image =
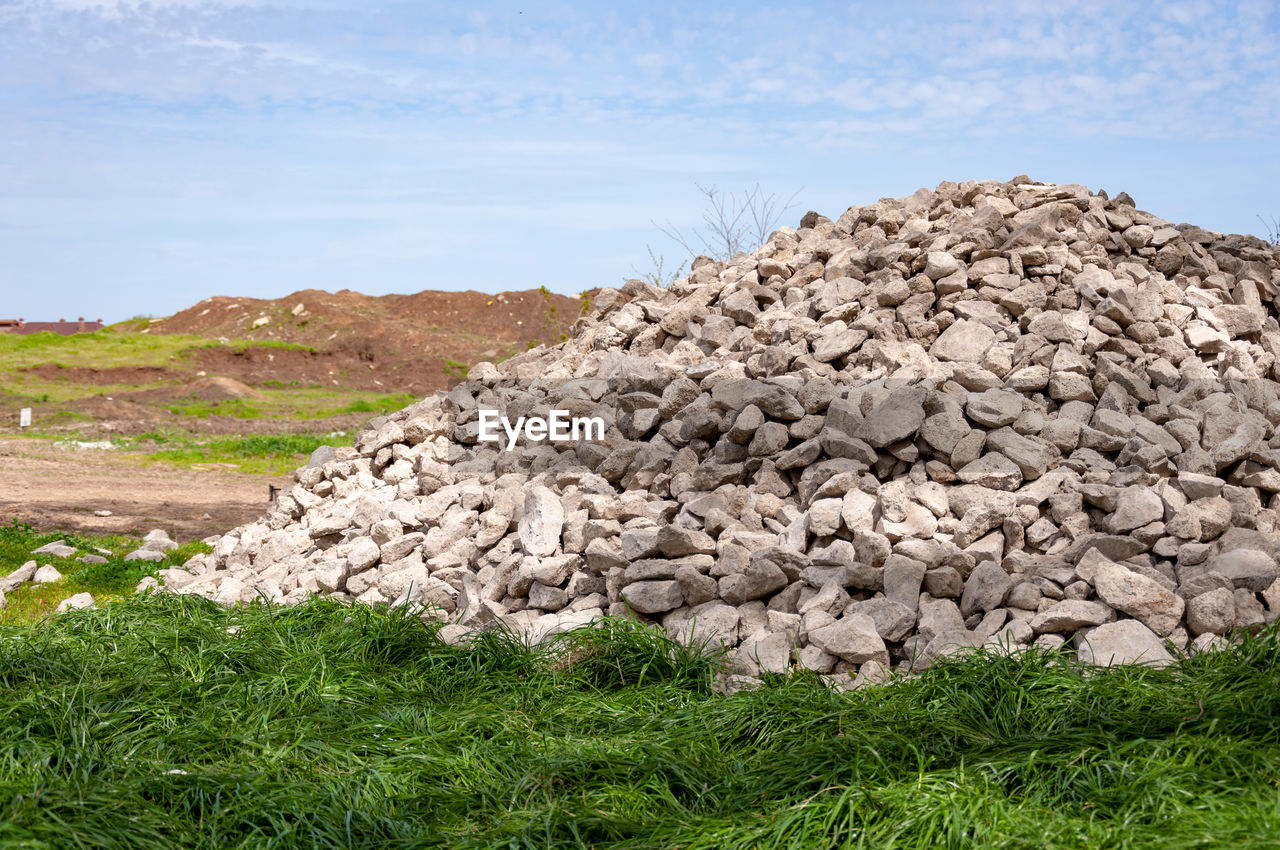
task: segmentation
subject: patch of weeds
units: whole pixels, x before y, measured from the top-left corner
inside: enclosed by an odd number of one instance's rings
[[[448,358],[442,371],[447,376],[459,379],[465,379],[471,367],[466,364]]]
[[[561,323],[558,308],[553,299],[552,292],[543,284],[538,290],[540,296],[544,303],[542,322],[541,336],[546,340],[546,344],[552,345],[568,340],[567,333],[561,331]]]
[[[295,469],[319,446],[329,444],[332,439],[325,435],[309,434],[278,434],[211,438],[203,439],[182,435],[165,435],[156,440],[157,449],[148,453],[148,459],[181,465],[221,463],[237,465],[242,471],[283,475]]]
[[[167,405],[166,409],[175,414],[197,418],[207,418],[211,416],[226,416],[239,419],[255,419],[262,418],[263,413],[260,408],[241,399],[227,399],[216,402],[194,402],[186,404],[177,404]]]
[[[351,402],[343,407],[330,411],[330,413],[362,413],[369,412],[382,414],[402,408],[417,400],[414,396],[407,394],[388,394],[365,398],[361,398]]]

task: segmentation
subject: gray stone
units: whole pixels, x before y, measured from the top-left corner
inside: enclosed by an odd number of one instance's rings
[[[1099,625],[1115,620],[1115,611],[1101,602],[1084,600],[1064,600],[1054,604],[1037,614],[1031,621],[1031,628],[1037,634],[1048,633],[1071,634],[1082,628]]]
[[[64,541],[60,540],[44,544],[30,553],[36,555],[46,555],[52,557],[67,558],[76,554],[78,550],[74,547],[66,545]]]
[[[966,414],[971,420],[989,428],[997,428],[1013,423],[1023,411],[1023,398],[1019,393],[997,389],[990,389],[983,392],[970,395],[965,410]]]
[[[740,605],[746,602],[771,595],[787,585],[787,576],[778,565],[766,560],[753,560],[743,572],[727,576],[720,580],[720,595],[723,600],[731,605]]]
[[[929,353],[939,360],[978,363],[995,342],[996,336],[994,331],[982,323],[970,320],[962,319],[951,324],[934,342]]]
[[[927,569],[925,564],[906,557],[891,557],[885,564],[883,578],[885,596],[889,599],[898,602],[914,613],[917,609],[920,590]]]
[[[37,562],[33,560],[25,563],[2,579],[0,579],[0,591],[10,591],[24,583],[33,579],[37,569]]]
[[[857,613],[869,616],[875,625],[877,633],[886,641],[900,641],[908,635],[916,623],[916,615],[913,609],[884,597],[878,597],[868,600],[851,603],[848,609],[849,613]]]
[[[518,530],[521,546],[526,554],[537,556],[553,554],[559,546],[564,522],[563,506],[559,496],[546,487],[534,487],[525,496],[523,514],[518,526]]]
[[[1148,577],[1112,562],[1104,560],[1097,565],[1093,583],[1098,596],[1106,604],[1135,618],[1159,635],[1167,636],[1180,624],[1185,606],[1184,600],[1175,593]]]
[[[1265,590],[1280,576],[1280,569],[1273,558],[1265,552],[1255,549],[1242,548],[1224,552],[1209,559],[1206,565],[1209,570],[1220,573],[1228,578],[1236,587],[1258,592]]]
[[[659,550],[665,557],[676,558],[694,554],[715,554],[716,548],[714,540],[704,532],[697,530],[674,525],[664,525],[658,530],[657,545]]]
[[[1192,598],[1187,604],[1187,626],[1191,633],[1198,636],[1206,633],[1223,634],[1230,630],[1236,623],[1236,608],[1233,590],[1218,588]]]
[[[1123,489],[1116,495],[1116,506],[1108,521],[1108,529],[1113,533],[1118,534],[1132,530],[1163,518],[1164,506],[1159,496],[1149,488],[1140,486],[1131,486]]]
[[[883,640],[878,633],[872,619],[865,614],[853,613],[845,616],[828,625],[810,632],[808,636],[811,643],[831,655],[851,664],[860,664],[870,661],[876,661],[887,665],[889,661],[888,653]]]
[[[34,573],[32,581],[37,584],[46,584],[55,583],[63,579],[63,574],[51,565],[44,565],[39,567]]]
[[[355,542],[347,557],[352,572],[358,572],[366,569],[377,563],[380,557],[380,548],[371,537],[360,537]]]
[[[60,613],[70,610],[89,609],[95,607],[94,599],[90,593],[86,592],[81,592],[62,600],[58,605],[56,610]]]
[[[1077,649],[1080,662],[1101,666],[1124,664],[1142,664],[1148,666],[1162,667],[1172,663],[1173,659],[1161,640],[1152,630],[1136,620],[1121,620],[1099,626],[1077,637]]]
[[[991,489],[1007,491],[1017,490],[1023,482],[1023,476],[1017,464],[999,452],[990,452],[978,459],[963,466],[958,472],[959,479],[966,484],[974,484]]]
[[[1012,580],[1002,567],[991,561],[984,561],[975,568],[966,581],[960,604],[961,615],[967,617],[975,613],[991,611],[1001,607],[1012,585]]]
[[[918,431],[924,419],[924,407],[925,391],[917,387],[903,387],[893,392],[870,412],[856,431],[855,436],[878,448],[907,439]]]

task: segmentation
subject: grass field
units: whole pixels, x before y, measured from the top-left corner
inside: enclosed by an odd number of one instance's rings
[[[292,471],[306,462],[308,456],[321,445],[341,445],[350,441],[345,435],[293,434],[236,436],[228,437],[198,437],[176,432],[152,432],[129,440],[127,444],[147,450],[146,457],[150,460],[187,466],[212,463],[233,464],[242,471],[282,475]]]
[[[1086,671],[1056,655],[983,656],[939,665],[920,678],[845,694],[806,676],[772,679],[760,690],[721,697],[712,692],[714,662],[647,629],[623,622],[570,634],[536,651],[497,631],[462,649],[438,641],[434,626],[404,613],[318,600],[296,608],[226,610],[194,597],[141,597],[0,632],[0,843],[29,847],[627,847],[632,848],[1275,847],[1280,821],[1280,652],[1273,636],[1163,670]]]
[[[264,389],[267,398],[261,401],[254,400],[232,399],[215,402],[190,401],[165,405],[167,411],[189,417],[228,416],[241,419],[273,418],[278,419],[319,419],[347,413],[367,413],[379,415],[398,410],[418,400],[416,396],[408,394],[326,389],[322,387]]]
[[[62,336],[49,332],[24,335],[0,333],[0,377],[10,393],[56,402],[78,397],[75,393],[83,394],[83,388],[63,381],[45,380],[21,370],[45,364],[102,369],[121,367],[164,367],[185,359],[196,349],[225,346],[234,349],[253,347],[306,349],[301,345],[276,341],[235,341],[226,343],[200,336],[175,334],[169,335],[102,330],[95,332]],[[115,385],[120,389],[138,389],[153,385]]]

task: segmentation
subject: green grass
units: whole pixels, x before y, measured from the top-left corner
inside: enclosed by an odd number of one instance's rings
[[[842,695],[807,676],[772,679],[760,690],[722,698],[711,693],[713,662],[650,630],[622,622],[571,634],[535,651],[496,631],[467,648],[446,647],[429,624],[407,614],[319,600],[294,608],[221,609],[193,596],[137,598],[0,632],[0,843],[36,847],[375,847],[882,848],[1275,847],[1280,824],[1280,651],[1273,636],[1163,670],[1085,671],[1057,655],[986,656],[941,664],[921,678]]]
[[[318,446],[334,443],[334,439],[325,435],[303,434],[284,434],[200,439],[182,438],[171,442],[176,443],[149,453],[149,459],[184,465],[203,463],[236,463],[243,471],[283,474],[298,468]]]
[[[273,340],[239,340],[225,343],[197,335],[141,333],[136,319],[110,329],[66,336],[45,332],[27,335],[0,334],[0,381],[4,394],[28,401],[60,403],[98,394],[118,393],[166,386],[164,381],[142,384],[82,385],[59,379],[44,379],[23,370],[45,364],[103,369],[122,367],[163,367],[187,360],[199,349],[224,346],[233,350],[256,348],[315,350],[309,346]]]
[[[167,405],[166,409],[175,414],[197,418],[207,418],[211,416],[224,416],[241,419],[255,419],[262,418],[263,414],[261,408],[242,399],[224,399],[217,402],[203,402],[195,401],[183,404]]]
[[[381,415],[398,410],[419,400],[418,396],[405,393],[344,392],[338,397],[331,393],[326,396],[323,392],[312,395],[313,401],[309,406],[304,400],[305,396],[300,392],[296,404],[298,415],[310,418],[323,418],[346,413],[373,413]],[[343,404],[334,405],[333,401],[343,399],[351,399]]]
[[[20,623],[38,619],[54,609],[60,601],[75,593],[88,591],[98,600],[130,595],[142,577],[154,574],[160,569],[181,564],[197,553],[210,551],[210,547],[198,541],[185,544],[167,553],[163,562],[123,561],[125,555],[142,545],[141,539],[122,535],[85,536],[36,532],[28,525],[15,522],[6,526],[0,525],[0,576],[7,575],[28,561],[34,560],[40,565],[51,564],[65,576],[62,581],[43,585],[27,584],[7,594],[7,605],[0,609],[0,623]],[[35,548],[60,539],[80,550],[74,557],[66,558],[30,554]],[[87,565],[74,559],[85,554],[96,554],[108,559],[105,564]]]
[[[219,345],[218,341],[192,335],[147,334],[105,330],[65,336],[44,332],[26,335],[0,334],[0,371],[11,371],[52,362],[67,367],[79,366],[101,368],[120,366],[167,366],[171,357],[179,358],[185,350]]]

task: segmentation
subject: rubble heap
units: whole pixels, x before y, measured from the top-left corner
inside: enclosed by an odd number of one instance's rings
[[[608,614],[655,620],[682,638],[726,641],[743,673],[802,667],[875,680],[892,667],[922,668],[956,647],[1073,644],[1085,661],[1162,663],[1176,650],[1199,651],[1232,631],[1259,629],[1280,611],[1280,405],[1279,250],[1254,237],[1225,236],[1139,212],[1130,197],[1020,179],[968,182],[849,209],[834,221],[812,212],[753,252],[719,263],[703,257],[666,291],[637,280],[599,294],[566,343],[475,368],[456,388],[371,422],[350,448],[321,449],[265,518],[229,532],[206,554],[162,575],[166,589],[237,605],[259,597],[288,604],[322,593],[373,603],[422,603],[452,622],[450,635],[498,621],[539,636]],[[523,439],[515,449],[480,440],[480,410],[497,410],[510,420],[559,410],[606,420],[605,439],[556,443]]]

